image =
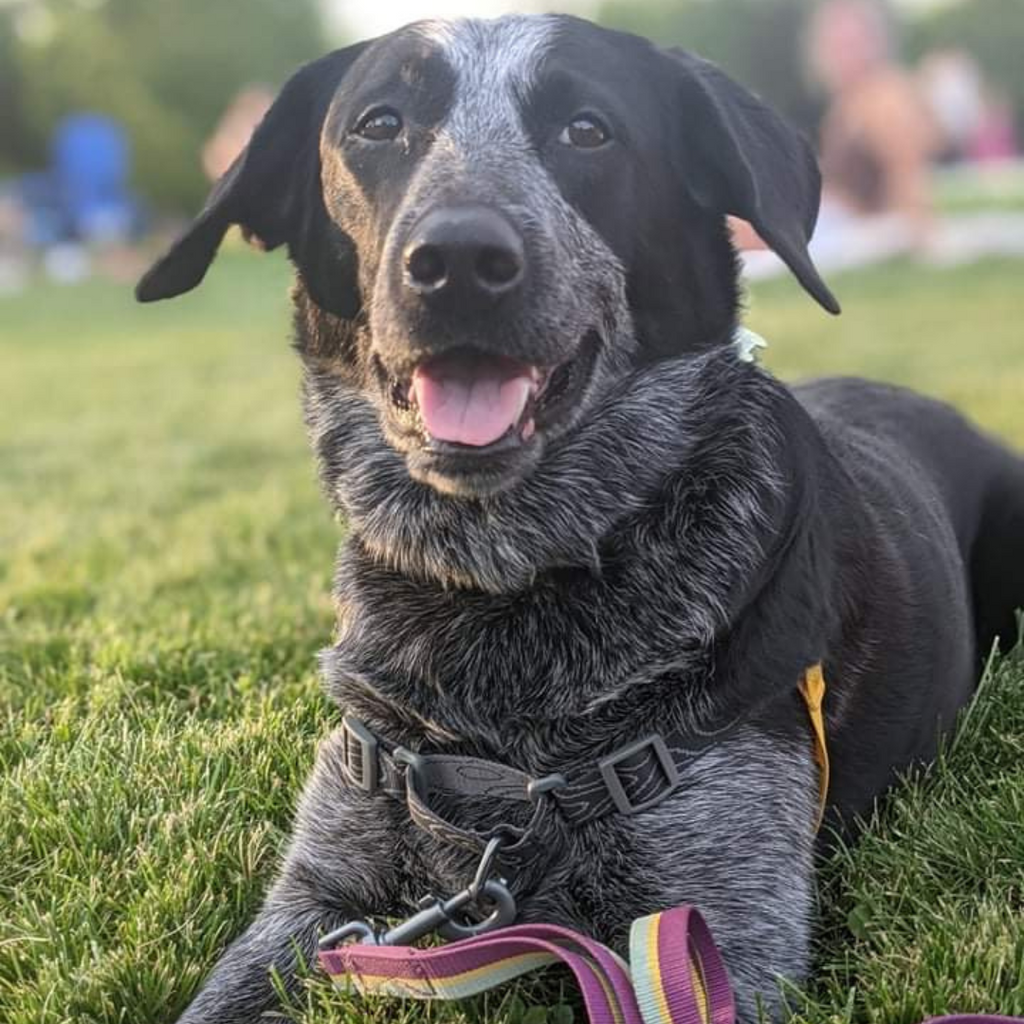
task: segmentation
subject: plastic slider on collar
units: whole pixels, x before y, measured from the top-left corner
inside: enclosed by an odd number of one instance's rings
[[[379,782],[378,740],[358,719],[345,715],[342,724],[342,746],[343,768],[350,784],[371,795],[377,791]]]
[[[678,768],[661,735],[654,733],[599,760],[597,768],[618,812],[629,816],[638,813],[657,805],[675,789],[679,781]],[[647,790],[652,782],[660,782],[648,796],[633,800],[627,793],[622,779],[630,774],[642,777],[643,789]],[[652,754],[655,762],[652,766],[646,759],[638,764],[628,764],[640,755]]]

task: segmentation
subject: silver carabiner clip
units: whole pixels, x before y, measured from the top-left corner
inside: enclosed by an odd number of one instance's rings
[[[368,922],[361,920],[350,921],[323,936],[318,943],[320,950],[333,949],[347,939],[356,939],[360,944],[388,946],[393,945],[411,945],[420,939],[435,933],[450,941],[473,937],[513,923],[517,912],[515,900],[504,879],[489,877],[502,844],[499,836],[488,841],[471,884],[445,901],[427,895],[420,902],[416,912],[390,929],[378,933]],[[489,906],[491,910],[479,921],[461,919],[465,910],[473,907],[486,912]]]
[[[377,934],[368,922],[361,920],[352,920],[322,936],[318,941],[318,949],[323,950],[334,949],[347,939],[352,938],[357,938],[360,944],[379,945]]]
[[[502,879],[488,879],[478,886],[474,883],[465,893],[473,892],[473,904],[484,908],[489,904],[494,907],[483,920],[464,923],[451,916],[437,928],[438,935],[447,940],[454,941],[474,937],[512,924],[515,920],[517,909],[514,897]]]

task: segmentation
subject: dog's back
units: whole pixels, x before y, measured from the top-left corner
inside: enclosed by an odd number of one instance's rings
[[[880,515],[896,519],[917,519],[920,536],[927,536],[929,521],[946,521],[956,544],[936,544],[921,565],[931,572],[959,571],[969,582],[970,613],[974,619],[976,661],[986,659],[997,637],[1005,650],[1018,640],[1017,609],[1024,607],[1024,461],[1001,444],[981,433],[951,406],[900,387],[848,378],[813,381],[793,389],[838,457]]]

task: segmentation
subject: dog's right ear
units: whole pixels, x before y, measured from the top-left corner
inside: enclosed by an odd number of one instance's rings
[[[241,153],[211,191],[205,206],[188,229],[139,281],[134,294],[141,303],[170,298],[195,288],[203,279],[229,226],[239,225],[247,236],[269,251],[285,244],[315,302],[339,316],[352,317],[358,307],[352,245],[332,222],[323,203],[320,181],[319,139],[324,120],[338,84],[368,43],[361,43],[332,53],[304,66],[289,79]]]

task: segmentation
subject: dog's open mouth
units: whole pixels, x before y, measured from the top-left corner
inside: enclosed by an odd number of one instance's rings
[[[407,396],[408,404],[417,411],[426,433],[432,440],[474,447],[487,447],[513,431],[526,441],[535,431],[534,413],[538,397],[542,394],[551,376],[538,367],[505,357],[468,352],[455,352],[427,360],[416,367]]]
[[[597,334],[588,334],[572,358],[552,366],[544,366],[463,346],[419,362],[408,376],[388,375],[384,384],[392,410],[428,448],[439,452],[486,453],[525,445],[544,427],[560,422],[581,396],[591,376],[599,342]]]

